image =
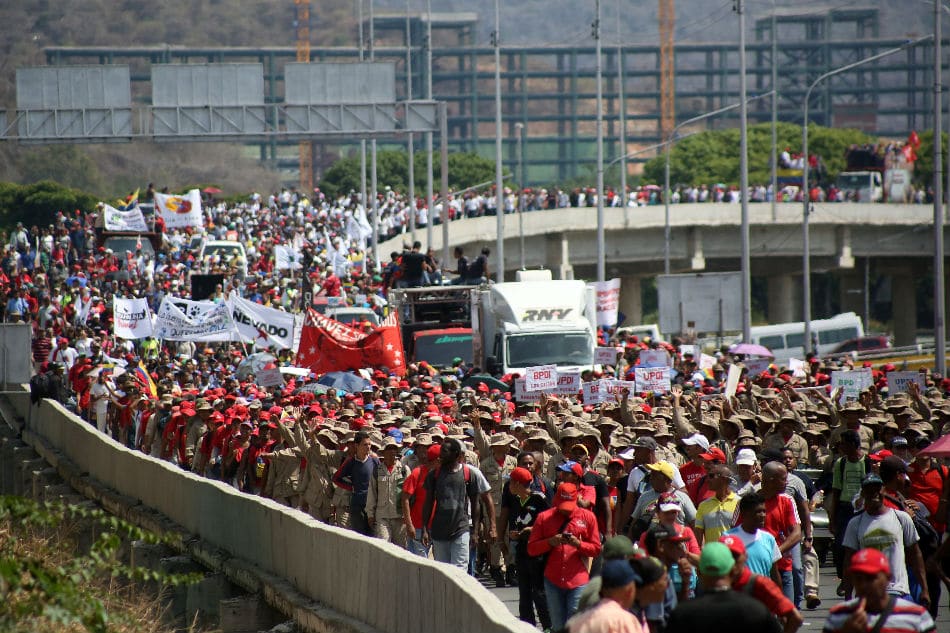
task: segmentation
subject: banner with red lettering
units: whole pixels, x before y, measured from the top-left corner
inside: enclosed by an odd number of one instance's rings
[[[551,364],[542,366],[527,367],[525,370],[525,387],[526,391],[548,392],[556,388],[558,383],[558,373],[556,365]]]
[[[666,393],[670,391],[671,383],[669,367],[653,367],[647,368],[635,367],[636,392]]]
[[[594,287],[596,292],[597,310],[597,322],[598,326],[607,327],[613,327],[617,324],[619,309],[619,301],[621,286],[619,277],[602,282],[593,282],[587,285]]]
[[[297,366],[308,368],[318,375],[333,371],[355,370],[368,367],[379,368],[385,367],[400,376],[405,370],[404,351],[401,339],[397,315],[395,311],[376,328],[369,332],[363,332],[309,309],[297,352]]]

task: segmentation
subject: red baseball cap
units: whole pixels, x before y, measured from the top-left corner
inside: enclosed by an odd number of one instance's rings
[[[891,568],[888,559],[881,551],[869,548],[865,548],[857,552],[852,556],[850,564],[850,570],[854,572],[873,575],[883,572],[889,576],[891,575]]]
[[[533,477],[531,473],[528,469],[522,467],[518,467],[513,469],[510,476],[511,480],[521,483],[523,485],[528,485],[533,481]]]
[[[705,452],[700,455],[704,459],[710,461],[717,461],[724,464],[727,460],[725,455],[723,451],[717,447],[712,447]]]
[[[724,535],[719,538],[719,542],[724,544],[727,546],[734,556],[745,554],[746,550],[744,543],[737,536],[729,535]]]
[[[573,512],[577,508],[578,487],[571,483],[563,483],[558,486],[555,500],[558,510],[567,513]]]

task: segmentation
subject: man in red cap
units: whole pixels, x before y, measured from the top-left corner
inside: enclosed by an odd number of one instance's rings
[[[597,558],[602,550],[596,516],[590,511],[577,506],[578,490],[576,484],[564,482],[559,485],[554,499],[555,507],[543,512],[537,518],[528,541],[528,555],[533,556],[548,556],[544,571],[545,590],[553,631],[562,628],[570,616],[576,612],[582,590],[590,579],[585,558]]]
[[[860,632],[884,630],[898,632],[930,633],[936,630],[936,626],[927,609],[908,600],[891,595],[888,590],[891,580],[891,567],[887,556],[877,549],[867,548],[856,551],[851,557],[848,570],[852,586],[856,594],[855,598],[832,607],[823,628],[825,632]]]
[[[538,558],[529,556],[527,546],[533,525],[540,514],[550,508],[546,495],[542,492],[530,490],[535,477],[527,468],[517,467],[512,470],[508,483],[508,495],[503,495],[503,505],[499,520],[509,539],[515,546],[515,563],[518,572],[517,581],[519,592],[519,619],[532,625],[536,625],[535,608],[542,629],[549,629],[551,624],[544,587],[543,569]]]

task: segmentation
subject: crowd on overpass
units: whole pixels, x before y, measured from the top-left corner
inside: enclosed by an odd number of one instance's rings
[[[210,205],[200,233],[244,243],[247,261],[202,261],[190,246],[193,230],[163,229],[156,253],[111,253],[97,242],[96,213],[63,213],[51,227],[16,227],[7,237],[2,267],[3,319],[33,326],[34,395],[56,399],[113,440],[181,468],[302,510],[317,519],[380,538],[502,585],[518,585],[521,618],[545,628],[600,632],[607,621],[650,632],[693,630],[698,612],[718,618],[712,595],[724,593],[734,622],[769,630],[795,631],[802,623],[801,609],[817,608],[820,560],[830,554],[842,602],[832,610],[827,630],[848,630],[881,617],[889,594],[899,598],[888,617],[888,629],[930,631],[950,565],[950,547],[944,540],[950,486],[938,446],[950,430],[950,379],[927,371],[901,389],[887,380],[891,367],[874,367],[872,384],[854,394],[831,388],[832,372],[856,369],[852,360],[810,357],[795,371],[724,350],[711,350],[712,364],[681,341],[652,341],[602,328],[599,344],[618,346],[618,361],[583,373],[582,382],[630,378],[646,352],[666,352],[671,367],[669,391],[636,393],[621,383],[613,398],[586,403],[580,392],[515,399],[515,376],[488,377],[459,361],[441,371],[424,364],[372,368],[356,387],[318,388],[316,375],[295,371],[273,386],[259,384],[266,367],[246,363],[254,353],[272,346],[277,366],[295,365],[295,349],[280,349],[265,335],[253,343],[117,339],[112,306],[118,299],[145,298],[155,309],[166,296],[188,297],[190,271],[225,273],[209,299],[222,302],[232,291],[261,305],[292,311],[317,295],[338,297],[383,311],[387,286],[402,282],[400,256],[386,272],[377,275],[367,249],[365,213],[348,203],[315,203],[279,193],[236,206]],[[282,271],[276,264],[276,247],[294,247],[301,267]]]

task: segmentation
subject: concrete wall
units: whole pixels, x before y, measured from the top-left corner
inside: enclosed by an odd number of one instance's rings
[[[151,509],[157,510],[203,540],[273,575],[288,581],[301,593],[329,609],[363,623],[376,630],[391,633],[443,633],[447,631],[491,633],[536,631],[515,618],[501,602],[471,577],[456,568],[422,559],[394,546],[315,521],[306,514],[262,498],[246,495],[224,484],[192,475],[170,464],[124,448],[48,399],[34,408],[22,394],[12,394],[9,400],[18,414],[26,420],[28,428],[92,478]]]

